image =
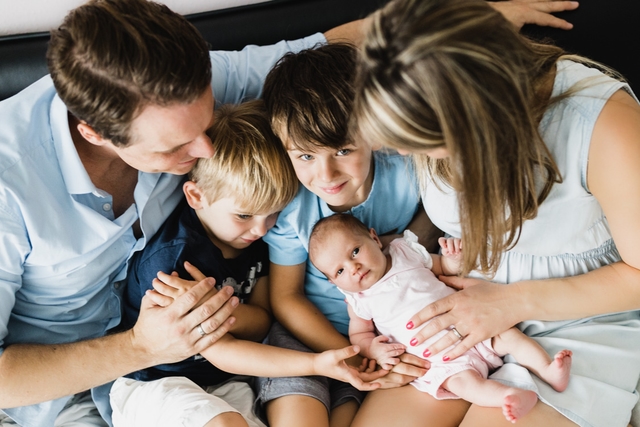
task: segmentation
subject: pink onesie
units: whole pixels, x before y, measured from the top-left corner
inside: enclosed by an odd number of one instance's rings
[[[456,292],[435,277],[431,270],[433,260],[424,247],[417,242],[417,238],[412,232],[407,230],[402,238],[395,239],[389,246],[392,266],[388,273],[369,289],[356,293],[342,291],[356,315],[364,319],[373,321],[379,334],[389,337],[391,341],[404,344],[407,348],[407,352],[422,358],[425,350],[448,331],[442,331],[418,346],[410,346],[409,341],[417,333],[417,329],[407,330],[406,325],[410,317],[430,303]],[[486,378],[490,371],[503,364],[502,359],[494,352],[489,339],[480,343],[456,359],[448,362],[442,362],[442,356],[447,350],[427,358],[431,363],[431,367],[425,375],[414,380],[411,384],[419,390],[427,392],[438,399],[458,398],[456,395],[442,388],[442,383],[451,376],[464,370],[473,369]]]

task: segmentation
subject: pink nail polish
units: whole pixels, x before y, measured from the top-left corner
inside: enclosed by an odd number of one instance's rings
[[[414,323],[411,321],[410,321],[406,324],[406,328],[408,329],[412,329],[414,327]]]
[[[431,356],[431,352],[427,349],[423,352],[423,356],[425,357],[429,357]]]
[[[413,346],[417,345],[418,341],[416,338],[413,338],[412,340],[411,338],[410,345]]]
[[[447,356],[443,356],[442,360],[445,362],[449,361],[451,359]]]

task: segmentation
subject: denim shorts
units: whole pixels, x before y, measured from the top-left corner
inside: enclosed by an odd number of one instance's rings
[[[365,394],[347,383],[325,377],[315,376],[303,377],[257,378],[255,382],[256,404],[254,408],[256,413],[264,417],[264,405],[271,400],[290,395],[303,395],[315,398],[324,404],[329,413],[332,409],[352,399],[361,404]],[[275,321],[264,343],[273,346],[306,352],[313,352],[289,333],[283,326]]]

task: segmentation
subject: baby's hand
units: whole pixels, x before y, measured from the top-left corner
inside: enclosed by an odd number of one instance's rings
[[[392,367],[400,362],[399,356],[405,352],[406,348],[403,344],[397,343],[388,343],[389,338],[381,335],[374,338],[370,344],[369,351],[371,358],[375,359],[380,366],[385,370],[390,370]]]
[[[462,240],[458,238],[448,238],[442,237],[438,239],[438,243],[440,244],[442,256],[444,257],[451,258],[457,260],[461,259],[462,255]]]

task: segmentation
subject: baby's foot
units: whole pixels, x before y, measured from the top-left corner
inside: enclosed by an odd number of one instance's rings
[[[562,350],[555,355],[553,360],[544,372],[542,372],[544,380],[558,392],[562,392],[567,388],[569,380],[572,361],[572,352],[569,350]]]
[[[515,393],[509,395],[504,398],[502,409],[504,415],[507,420],[513,423],[524,416],[533,408],[537,401],[537,396],[535,392],[527,390],[515,389]]]

